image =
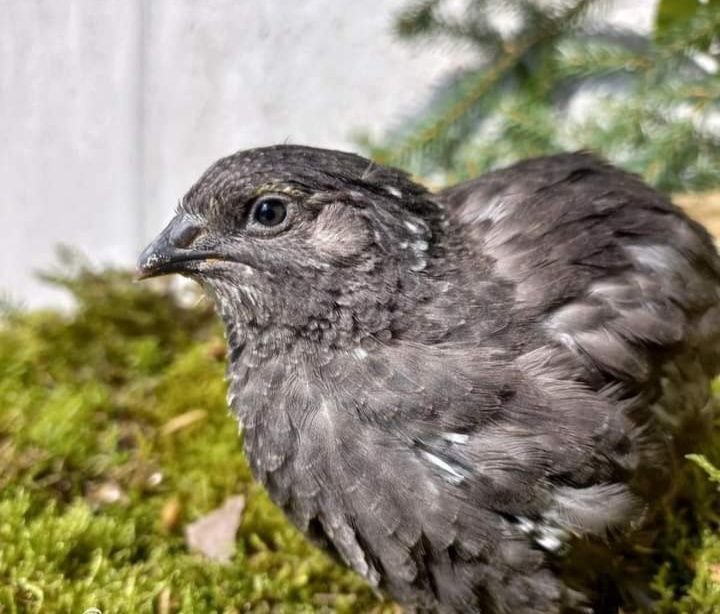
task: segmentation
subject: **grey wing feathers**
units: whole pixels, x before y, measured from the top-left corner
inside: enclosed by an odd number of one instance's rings
[[[440,195],[452,213],[469,226],[480,251],[494,260],[495,274],[514,283],[516,318],[541,322],[546,338],[572,352],[584,365],[586,378],[597,388],[615,383],[628,390],[645,384],[672,352],[699,351],[708,375],[714,375],[718,365],[716,347],[720,331],[720,262],[711,238],[702,227],[689,219],[683,212],[632,175],[612,167],[587,154],[567,154],[525,162],[446,190]]]
[[[570,154],[526,162],[444,191],[439,195],[483,259],[490,260],[492,274],[514,289],[509,310],[516,354],[512,366],[525,377],[530,394],[518,394],[510,411],[512,428],[499,423],[495,441],[500,448],[524,451],[535,441],[549,456],[542,487],[547,496],[536,493],[524,516],[521,507],[504,505],[503,511],[517,518],[516,529],[549,551],[573,534],[603,537],[622,526],[634,525],[642,516],[643,504],[665,489],[672,459],[667,430],[673,431],[676,451],[693,442],[705,423],[709,381],[720,365],[720,262],[710,235],[674,205],[634,177],[585,154]],[[538,399],[538,414],[521,414],[531,399]],[[527,470],[520,453],[512,453],[518,468]],[[486,457],[491,448],[485,443],[477,458]]]

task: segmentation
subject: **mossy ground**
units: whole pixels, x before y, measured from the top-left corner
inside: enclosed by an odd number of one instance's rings
[[[229,416],[225,404],[224,345],[218,324],[207,303],[186,307],[165,287],[134,284],[126,273],[107,271],[100,275],[84,269],[58,281],[74,294],[78,308],[71,313],[6,311],[0,324],[0,613],[33,612],[80,613],[93,606],[107,613],[170,612],[391,612],[395,606],[379,602],[361,580],[306,543],[252,481],[242,453],[236,422]],[[706,470],[688,460],[683,493],[667,512],[667,527],[650,556],[657,561],[657,612],[720,613],[720,493]],[[237,552],[230,565],[220,565],[187,550],[182,528],[235,494],[244,494],[247,502],[237,540]],[[720,439],[704,453],[714,462],[720,454]]]

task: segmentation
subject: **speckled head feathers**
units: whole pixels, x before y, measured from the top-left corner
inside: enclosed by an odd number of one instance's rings
[[[294,191],[310,196],[321,194],[333,194],[337,199],[339,190],[346,198],[352,198],[351,190],[357,191],[356,198],[373,195],[400,200],[412,208],[417,200],[427,196],[427,190],[411,180],[406,172],[380,165],[353,153],[294,145],[276,145],[268,147],[240,151],[219,160],[207,169],[183,199],[182,206],[189,208],[201,207],[204,200],[216,195],[253,197],[272,190],[283,190]]]
[[[442,250],[445,210],[426,189],[411,180],[405,172],[379,165],[351,153],[285,145],[238,152],[214,163],[191,188],[181,202],[177,214],[157,243],[149,248],[140,260],[147,263],[148,275],[177,271],[199,280],[214,296],[222,313],[265,328],[274,324],[286,331],[329,324],[341,310],[356,328],[362,321],[369,335],[388,323],[371,324],[365,316],[390,302],[405,277],[421,275],[434,253]]]

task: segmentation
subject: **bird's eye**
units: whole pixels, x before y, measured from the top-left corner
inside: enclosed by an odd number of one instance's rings
[[[276,226],[282,223],[285,219],[287,215],[287,207],[285,202],[279,198],[267,198],[258,202],[255,207],[253,213],[253,217],[256,222],[263,226],[270,227]]]

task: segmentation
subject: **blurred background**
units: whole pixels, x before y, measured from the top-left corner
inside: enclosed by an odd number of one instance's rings
[[[374,0],[352,3],[329,0],[213,1],[200,3],[189,0],[84,0],[42,1],[2,0],[0,22],[0,131],[3,153],[0,181],[4,187],[0,218],[4,236],[0,266],[0,289],[34,306],[60,298],[47,287],[34,281],[32,272],[53,262],[58,241],[78,248],[95,261],[132,266],[138,251],[167,220],[180,197],[205,168],[217,158],[243,148],[285,142],[357,150],[353,133],[362,130],[377,134],[421,103],[444,75],[474,60],[469,50],[402,45],[393,34],[391,18],[401,1]]]
[[[210,162],[235,150],[285,141],[380,154],[380,144],[400,149],[423,149],[438,136],[454,141],[467,135],[500,104],[505,118],[514,110],[505,108],[510,101],[527,120],[513,127],[517,135],[509,140],[495,118],[494,133],[482,137],[495,156],[482,152],[465,153],[472,173],[524,154],[515,142],[527,138],[527,153],[541,152],[553,127],[537,121],[544,109],[533,97],[552,97],[554,103],[572,102],[571,118],[587,118],[588,86],[617,94],[628,75],[637,72],[655,27],[658,1],[581,2],[576,17],[556,19],[569,9],[561,2],[517,2],[409,2],[402,0],[367,0],[359,4],[323,0],[257,2],[221,0],[199,3],[186,0],[35,0],[0,0],[0,138],[2,144],[0,225],[4,238],[0,255],[0,291],[7,297],[34,306],[61,301],[61,295],[35,279],[34,272],[53,263],[58,242],[76,247],[95,262],[131,266],[138,251],[165,222],[180,196]],[[524,98],[506,96],[512,78],[532,79],[531,87],[516,83]],[[477,83],[499,59],[508,65],[485,84]],[[568,138],[552,144],[554,148],[583,146],[583,138]],[[428,175],[443,167],[431,156],[427,165],[413,168]],[[548,53],[562,42],[563,73]],[[538,71],[521,77],[507,54],[517,54],[524,71]],[[410,166],[406,156],[385,156],[390,162]],[[426,132],[401,144],[420,123]],[[605,68],[605,77],[580,73]],[[568,64],[573,57],[578,63],[572,76]],[[612,39],[618,50],[602,47]],[[586,40],[574,48],[579,32]],[[450,108],[459,100],[465,111]],[[622,54],[636,56],[635,65]]]
[[[0,528],[0,614],[51,612],[76,614],[92,607],[112,613],[279,612],[400,613],[398,606],[379,600],[359,578],[307,544],[250,477],[236,421],[228,416],[223,379],[225,344],[211,306],[192,289],[181,292],[168,280],[133,283],[132,268],[140,248],[162,228],[189,185],[217,158],[243,148],[285,142],[351,150],[406,169],[434,188],[528,157],[587,147],[645,178],[720,236],[720,0],[365,0],[361,3],[323,0],[0,0]],[[683,465],[677,491],[665,504],[655,544],[642,553],[656,571],[652,583],[653,611],[662,614],[718,614],[720,605],[720,438],[716,436]]]

